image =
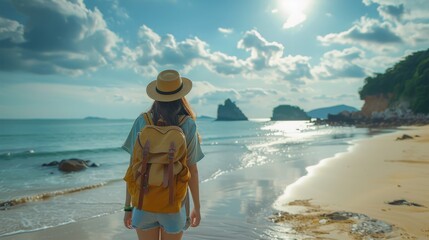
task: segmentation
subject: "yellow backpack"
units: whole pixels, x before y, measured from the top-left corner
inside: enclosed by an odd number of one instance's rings
[[[156,126],[148,113],[144,113],[146,124],[139,133],[133,149],[132,162],[129,167],[124,178],[128,185],[128,190],[131,196],[132,205],[138,209],[158,213],[172,213],[179,212],[186,195],[187,197],[188,182],[190,178],[190,173],[187,164],[187,149],[186,138],[182,129],[178,126]],[[180,118],[180,125],[185,121],[188,116]],[[188,205],[189,199],[186,204]]]

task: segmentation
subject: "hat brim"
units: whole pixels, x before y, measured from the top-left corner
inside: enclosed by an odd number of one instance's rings
[[[192,87],[192,81],[184,77],[181,77],[183,86],[181,90],[179,92],[172,94],[161,94],[156,91],[156,86],[157,80],[155,80],[151,82],[147,85],[146,91],[148,96],[153,99],[157,101],[164,102],[169,102],[177,100],[182,98],[188,94],[191,91]]]

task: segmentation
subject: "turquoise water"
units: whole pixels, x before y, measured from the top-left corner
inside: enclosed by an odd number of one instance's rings
[[[122,178],[127,167],[129,156],[120,148],[133,124],[133,120],[0,120],[0,202],[24,198],[23,203],[0,211],[0,236],[52,227],[117,212],[123,207],[124,185]],[[305,174],[305,168],[335,154],[346,150],[351,140],[367,137],[375,133],[368,130],[349,127],[339,127],[315,126],[308,122],[275,122],[259,119],[246,122],[219,122],[206,119],[198,121],[199,130],[203,139],[202,147],[206,156],[199,164],[202,211],[205,224],[186,235],[186,239],[224,239],[240,233],[243,239],[287,239],[287,234],[277,225],[271,223],[266,219],[273,211],[271,206],[277,197],[281,195],[286,186]],[[99,168],[89,168],[81,172],[73,173],[61,173],[54,167],[42,167],[41,164],[69,158],[80,158],[100,164]],[[40,200],[42,194],[46,199]]]

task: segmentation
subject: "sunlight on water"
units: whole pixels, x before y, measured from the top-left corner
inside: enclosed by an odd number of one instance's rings
[[[308,126],[312,124],[307,121],[277,121],[272,124],[264,127],[263,126],[262,130],[267,130],[285,133],[296,133],[301,132],[303,128],[304,129],[308,128]]]
[[[309,139],[315,136],[322,134],[319,130],[323,129],[323,126],[316,126],[312,123],[308,121],[277,121],[271,125],[267,125],[261,129],[264,130],[270,131],[273,136],[281,136],[293,139],[295,141],[302,141],[306,139]]]
[[[268,158],[265,156],[261,155],[259,151],[254,151],[252,152],[244,155],[241,160],[242,164],[242,165],[240,168],[240,169],[245,168],[247,168],[259,165],[265,164],[269,162]]]
[[[0,236],[15,233],[47,228],[112,213],[118,211],[123,203],[124,186],[122,178],[128,164],[129,155],[120,148],[133,122],[128,120],[118,121],[98,121],[95,129],[94,123],[80,120],[57,121],[54,129],[50,120],[42,121],[29,121],[22,122],[8,121],[10,127],[0,126],[11,130],[15,134],[13,139],[0,137],[0,202],[14,201],[20,203],[0,213]],[[203,139],[202,147],[206,157],[199,163],[199,172],[201,183],[201,191],[207,225],[193,235],[188,235],[189,239],[226,239],[235,233],[244,233],[239,239],[300,239],[287,230],[287,226],[271,224],[267,219],[273,212],[272,204],[284,190],[286,186],[306,174],[305,167],[316,164],[320,159],[335,155],[339,145],[341,150],[347,146],[345,142],[358,136],[364,132],[350,128],[335,128],[324,126],[315,126],[307,121],[266,121],[270,119],[261,119],[242,122],[199,121],[199,129]],[[90,168],[85,171],[67,174],[61,172],[55,167],[41,167],[42,164],[68,158],[82,158],[100,164],[99,168]],[[19,133],[24,127],[32,129],[34,133],[31,138],[22,137]],[[68,191],[72,189],[80,189],[101,183],[100,187],[90,188],[83,191]],[[70,132],[74,134],[72,138],[61,139]],[[46,136],[46,129],[50,129],[52,135]],[[23,177],[29,174],[33,177],[30,179]],[[220,236],[219,228],[225,230]],[[92,134],[88,134],[88,129],[92,129]]]

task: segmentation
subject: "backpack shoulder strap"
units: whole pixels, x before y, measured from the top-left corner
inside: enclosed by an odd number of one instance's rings
[[[144,118],[147,125],[154,125],[153,121],[150,115],[150,112],[147,112],[143,113]],[[186,115],[183,115],[179,116],[179,126],[183,125],[188,118],[190,118],[190,116]]]
[[[190,118],[190,116],[186,115],[183,115],[179,116],[179,126],[183,125],[188,118]]]
[[[149,112],[145,112],[144,114],[143,112],[143,115],[147,125],[154,125],[151,116],[150,118],[150,114]]]

